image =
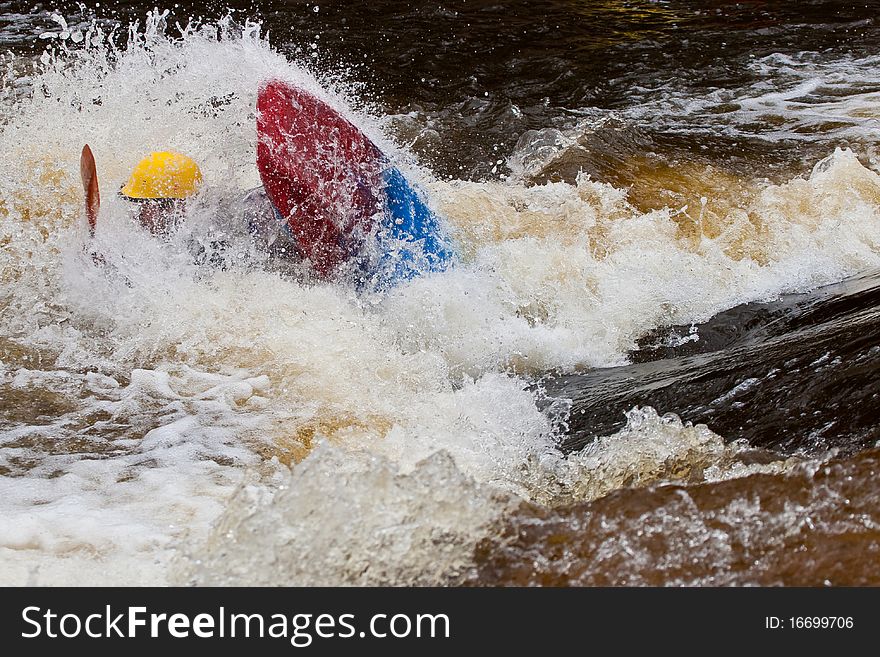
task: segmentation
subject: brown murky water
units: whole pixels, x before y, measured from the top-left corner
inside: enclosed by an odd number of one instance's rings
[[[880,584],[880,490],[872,484],[880,470],[880,451],[871,448],[852,458],[805,465],[786,475],[758,474],[720,483],[616,491],[592,503],[551,510],[534,507],[523,508],[509,520],[501,536],[478,545],[476,571],[468,582],[479,585],[546,586],[660,586],[664,585],[707,586],[751,585],[764,586],[875,586]]]

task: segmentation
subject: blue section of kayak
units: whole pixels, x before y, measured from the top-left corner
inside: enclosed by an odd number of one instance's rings
[[[383,215],[378,236],[380,253],[376,269],[375,286],[379,289],[386,289],[423,273],[446,270],[454,261],[456,256],[449,238],[439,218],[428,207],[418,189],[411,185],[397,167],[388,167],[383,173],[387,211]]]

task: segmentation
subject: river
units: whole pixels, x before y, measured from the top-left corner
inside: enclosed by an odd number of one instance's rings
[[[0,3],[0,137],[0,582],[7,584],[404,585],[880,585],[880,338],[880,19],[880,5],[872,2],[560,1],[475,2],[228,2],[155,10],[152,3]],[[274,78],[322,90],[421,187],[449,226],[462,260],[449,271],[427,274],[382,295],[365,295],[344,284],[314,282],[255,259],[244,241],[222,269],[194,262],[187,245],[217,222],[226,198],[257,186],[255,104],[259,82]],[[182,230],[163,242],[134,227],[131,208],[116,192],[145,153],[167,148],[193,156],[205,175],[205,192]],[[86,232],[78,158],[84,142],[96,153],[103,202],[95,239]]]

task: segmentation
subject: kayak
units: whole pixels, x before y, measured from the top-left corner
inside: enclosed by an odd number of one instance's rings
[[[321,278],[330,279],[343,270],[346,263],[355,263],[362,284],[375,289],[386,289],[425,272],[445,270],[457,257],[443,222],[428,206],[423,194],[360,129],[315,95],[287,82],[272,80],[260,86],[257,102],[257,166],[267,194],[294,238],[302,254]]]

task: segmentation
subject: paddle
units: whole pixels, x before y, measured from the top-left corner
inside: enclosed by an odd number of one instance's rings
[[[80,170],[82,183],[85,196],[85,204],[90,236],[94,238],[98,213],[100,206],[100,196],[97,177],[95,160],[90,148],[86,143],[82,150],[80,165]]]

